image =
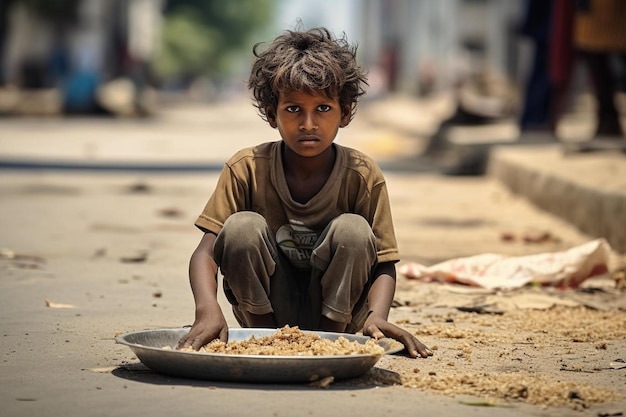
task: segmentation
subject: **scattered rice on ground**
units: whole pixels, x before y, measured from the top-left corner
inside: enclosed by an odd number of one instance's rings
[[[607,368],[610,363],[622,354],[626,338],[626,311],[599,311],[584,307],[571,307],[557,306],[546,310],[513,310],[500,315],[450,311],[446,313],[423,315],[423,323],[415,322],[413,314],[411,319],[398,319],[397,323],[411,332],[435,351],[434,357],[421,361],[399,356],[383,359],[369,375],[367,383],[386,385],[400,385],[412,389],[428,390],[449,396],[469,395],[485,399],[489,403],[523,402],[544,407],[563,406],[578,410],[585,409],[591,406],[620,400],[624,395],[624,389],[620,387],[622,373]]]

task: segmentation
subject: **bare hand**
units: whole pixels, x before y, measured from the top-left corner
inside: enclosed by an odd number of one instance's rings
[[[213,316],[203,316],[197,317],[190,330],[187,335],[183,336],[178,343],[177,349],[186,348],[190,347],[194,350],[198,350],[203,346],[215,339],[219,339],[224,342],[228,342],[228,326],[223,315]]]
[[[402,343],[411,357],[416,358],[419,356],[425,358],[433,355],[433,352],[409,332],[381,318],[370,315],[367,319],[364,325],[363,334],[378,339],[385,337],[390,337]]]

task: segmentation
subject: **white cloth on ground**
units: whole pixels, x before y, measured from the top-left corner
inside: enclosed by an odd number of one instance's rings
[[[564,251],[513,257],[489,253],[473,256],[453,259],[430,266],[426,266],[416,263],[407,263],[399,268],[399,272],[408,278],[426,281],[436,281],[463,284],[491,289],[502,288],[518,288],[532,283],[545,286],[566,287],[577,287],[588,278],[606,273],[608,269],[611,247],[605,239],[599,238]]]

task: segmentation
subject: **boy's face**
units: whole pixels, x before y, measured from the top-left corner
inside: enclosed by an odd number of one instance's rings
[[[339,128],[347,126],[350,121],[350,115],[342,112],[338,98],[329,98],[322,92],[309,93],[301,91],[293,92],[280,92],[276,111],[276,115],[268,115],[268,123],[274,128],[278,128],[280,134],[287,147],[297,154],[304,157],[311,157],[318,156],[330,147],[336,135]]]

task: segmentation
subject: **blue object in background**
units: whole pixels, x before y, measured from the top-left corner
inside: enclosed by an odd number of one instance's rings
[[[88,113],[93,112],[97,109],[96,98],[96,92],[100,82],[100,76],[94,72],[85,70],[75,72],[69,76],[64,86],[64,105],[66,112],[73,113]]]

